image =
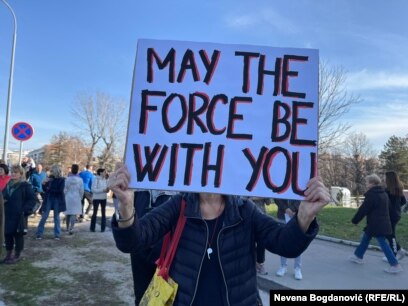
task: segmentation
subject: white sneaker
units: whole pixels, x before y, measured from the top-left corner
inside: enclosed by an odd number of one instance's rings
[[[388,262],[388,261],[387,257],[383,256],[385,257],[382,257],[382,261],[387,262]]]
[[[353,254],[354,255],[350,255],[349,257],[349,261],[359,264],[363,264],[364,263],[363,259],[359,258]]]
[[[401,265],[399,264],[395,266],[391,266],[386,269],[383,270],[388,273],[395,274],[403,271],[403,269]]]
[[[301,269],[299,268],[295,268],[294,271],[294,277],[296,280],[300,280],[304,277],[302,277]]]
[[[281,277],[285,275],[287,271],[287,267],[281,267],[277,270],[276,275],[280,277]]]

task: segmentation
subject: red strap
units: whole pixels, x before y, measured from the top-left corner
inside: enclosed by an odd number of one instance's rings
[[[177,248],[184,226],[186,222],[186,219],[184,215],[184,211],[186,203],[183,197],[181,204],[180,213],[175,231],[171,240],[169,248],[167,249],[171,236],[171,232],[167,233],[164,239],[159,260],[158,259],[157,264],[160,269],[158,273],[162,277],[167,280],[169,274],[169,270],[175,255]]]

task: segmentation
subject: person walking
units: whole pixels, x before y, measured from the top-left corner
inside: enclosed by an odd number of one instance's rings
[[[283,223],[287,223],[295,216],[298,211],[300,205],[300,201],[298,200],[278,199],[274,199],[275,204],[278,206],[277,218]],[[304,279],[301,271],[302,263],[301,254],[294,259],[294,278],[298,280]],[[280,268],[276,271],[276,275],[280,277],[284,276],[287,272],[288,267],[287,258],[281,255],[280,260]]]
[[[86,219],[90,210],[93,205],[92,190],[92,182],[94,178],[94,174],[92,173],[93,169],[93,165],[87,164],[84,170],[79,173],[79,175],[83,181],[84,189],[84,195],[81,202],[82,206],[82,212],[80,216],[80,222],[81,222]],[[88,204],[87,208],[85,210],[85,199],[87,200]]]
[[[185,213],[186,221],[169,275],[179,285],[173,306],[190,305],[231,305],[250,306],[257,305],[258,295],[255,250],[256,243],[261,242],[268,251],[289,257],[296,257],[306,249],[318,232],[318,225],[315,219],[317,213],[328,203],[330,198],[328,190],[319,178],[313,178],[308,182],[304,200],[299,207],[299,211],[293,221],[284,226],[271,217],[260,212],[252,202],[241,197],[202,192],[203,193],[183,193],[173,196],[169,200],[139,219],[134,208],[133,191],[128,189],[130,178],[130,174],[125,166],[115,171],[110,177],[109,187],[119,200],[119,209],[112,219],[112,228],[116,246],[123,252],[128,253],[152,246],[168,232],[175,228],[180,212],[182,200],[186,202]]]
[[[29,179],[30,182],[34,191],[36,199],[36,205],[34,209],[34,213],[36,216],[37,212],[37,211],[42,212],[42,208],[41,208],[44,197],[43,185],[47,176],[45,171],[43,171],[43,168],[41,164],[38,164]]]
[[[90,229],[91,232],[95,232],[96,221],[99,205],[101,206],[101,232],[104,232],[106,227],[106,209],[107,199],[108,185],[106,177],[106,170],[100,167],[97,171],[96,176],[94,176],[91,186],[92,195],[93,213],[91,218]]]
[[[130,253],[131,264],[135,299],[135,306],[139,305],[140,301],[152,278],[156,269],[156,265],[155,263],[159,256],[162,244],[161,240],[153,246],[149,248]],[[172,195],[176,194],[176,192],[153,190],[138,190],[134,192],[134,207],[138,216],[142,217],[148,212],[166,202]]]
[[[73,164],[67,178],[66,177],[65,183],[64,190],[66,206],[65,217],[66,227],[66,231],[71,235],[73,234],[73,230],[76,222],[77,217],[82,213],[82,208],[81,201],[83,197],[84,191],[84,187],[82,179],[78,176],[79,169],[79,165]]]
[[[360,265],[364,263],[363,258],[366,251],[372,238],[375,237],[386,257],[390,265],[387,269],[383,270],[388,273],[398,273],[404,270],[403,269],[386,241],[385,237],[392,234],[391,223],[389,213],[389,198],[383,186],[382,188],[380,178],[375,174],[371,174],[365,178],[368,191],[364,195],[364,200],[362,204],[358,209],[356,213],[352,219],[352,223],[356,225],[364,218],[366,218],[366,223],[360,243],[355,250],[353,255],[349,256],[349,260]]]
[[[45,223],[48,218],[50,211],[53,210],[54,228],[54,240],[60,240],[61,230],[60,217],[60,213],[66,210],[65,196],[64,192],[65,184],[65,179],[62,175],[61,167],[58,165],[53,165],[50,170],[50,174],[44,186],[45,196],[45,205],[43,201],[44,207],[40,222],[39,222],[36,233],[36,239],[41,241],[44,231]]]
[[[2,192],[4,200],[4,206],[5,224],[4,231],[6,251],[6,257],[0,262],[6,264],[15,264],[20,258],[21,253],[24,248],[24,240],[26,219],[28,215],[30,215],[35,205],[35,197],[31,185],[26,180],[24,168],[19,165],[15,165],[11,167],[11,178]]]
[[[388,171],[385,173],[386,191],[390,201],[389,210],[390,219],[391,223],[392,233],[386,237],[393,252],[397,259],[400,260],[405,257],[405,252],[401,247],[396,238],[396,227],[401,218],[401,209],[407,202],[403,192],[404,187],[397,174],[395,171]]]
[[[5,221],[4,214],[4,201],[2,192],[0,192],[0,256],[2,255],[4,240],[4,225]]]

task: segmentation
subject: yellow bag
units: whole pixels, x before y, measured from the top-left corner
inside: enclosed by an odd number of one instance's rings
[[[168,277],[167,281],[161,276],[158,275],[159,271],[159,268],[157,268],[155,273],[138,306],[169,306],[173,305],[175,298],[177,293],[178,285],[174,280]]]
[[[164,239],[160,256],[156,263],[157,267],[154,275],[139,304],[139,306],[172,306],[175,300],[178,288],[178,284],[169,276],[169,270],[177,249],[178,243],[182,233],[186,220],[184,213],[184,209],[186,205],[185,200],[182,198],[180,213],[173,237],[171,237],[171,232],[167,233]]]

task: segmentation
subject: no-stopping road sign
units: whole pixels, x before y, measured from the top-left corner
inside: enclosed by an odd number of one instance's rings
[[[25,122],[18,122],[13,125],[11,131],[14,138],[20,141],[26,141],[30,139],[33,135],[34,131],[31,125]]]

